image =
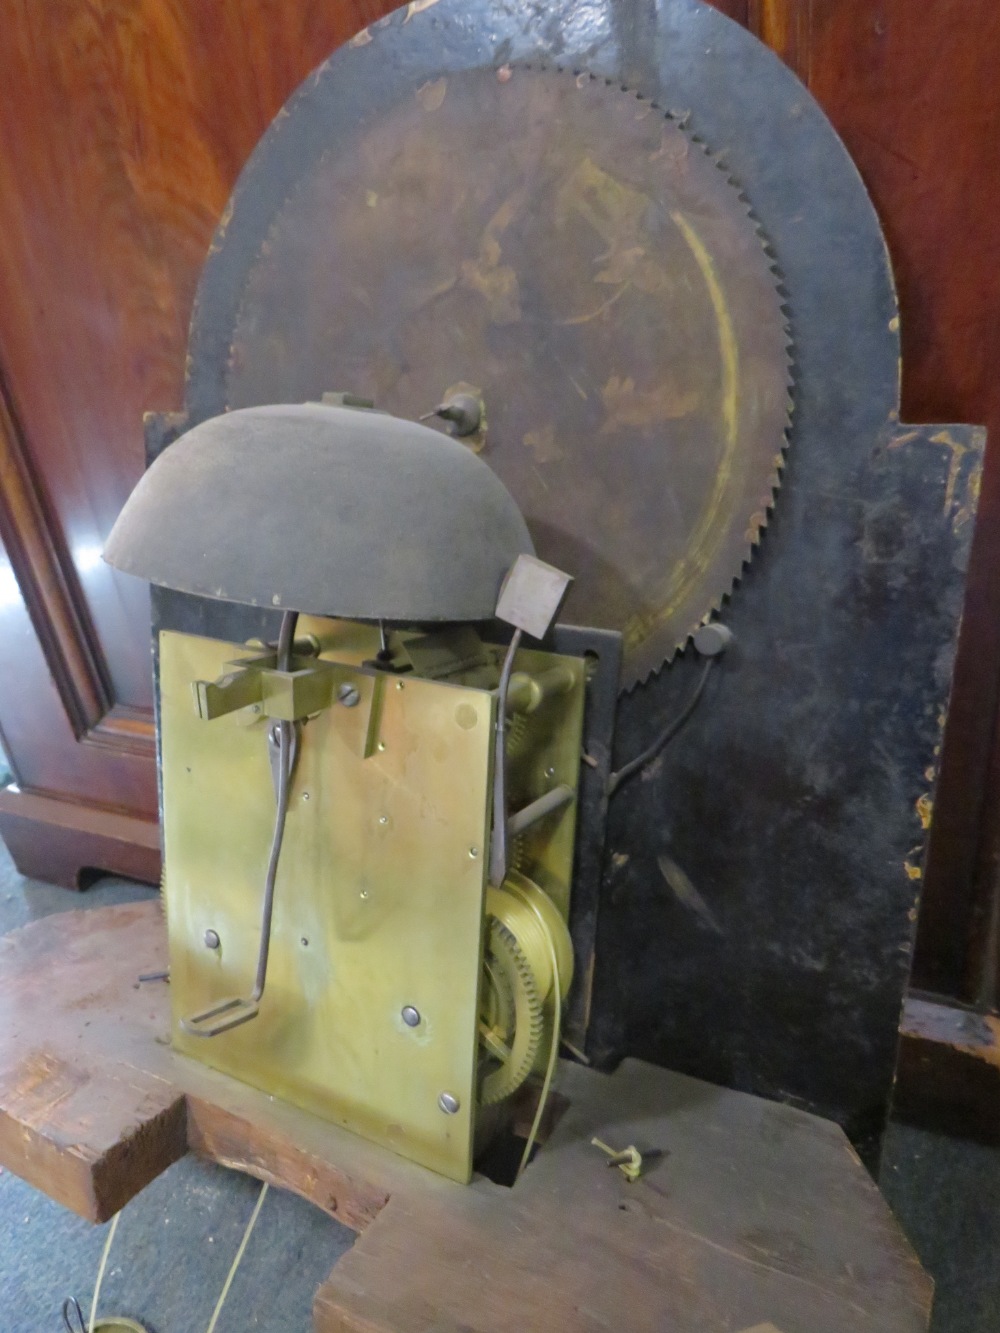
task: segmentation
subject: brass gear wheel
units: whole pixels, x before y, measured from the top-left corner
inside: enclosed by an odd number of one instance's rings
[[[485,1071],[481,1075],[479,1100],[482,1105],[494,1105],[514,1093],[531,1072],[541,1044],[544,1031],[543,1003],[529,962],[511,931],[495,917],[491,922],[487,957],[484,962],[484,1000],[480,1025]]]
[[[567,995],[573,970],[572,944],[565,921],[547,894],[519,870],[511,870],[502,888],[488,890],[486,905],[489,923],[481,996],[479,1029],[481,1054],[479,1100],[482,1105],[493,1105],[514,1093],[532,1072],[547,1030],[546,1003],[554,988],[553,957],[558,974],[560,994]]]

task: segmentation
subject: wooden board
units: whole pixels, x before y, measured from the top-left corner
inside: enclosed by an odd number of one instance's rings
[[[989,1144],[1000,1144],[1000,1026],[1000,1016],[980,1013],[927,997],[907,996],[900,1029],[900,1047],[893,1101],[893,1117],[927,1128]]]
[[[734,1333],[842,1333],[847,1330],[906,1333],[927,1328],[932,1288],[873,1183],[837,1127],[805,1113],[629,1060],[610,1076],[565,1063],[559,1077],[569,1107],[532,1165],[513,1190],[477,1177],[471,1186],[458,1185],[181,1056],[167,1045],[169,999],[164,982],[138,983],[138,975],[165,967],[165,929],[156,902],[68,913],[31,924],[0,941],[0,1163],[89,1220],[104,1221],[188,1149],[297,1192],[362,1235],[316,1294],[315,1329],[391,1333],[458,1329],[487,1333],[503,1330],[730,1330]],[[595,1133],[616,1147],[658,1148],[665,1154],[639,1183],[631,1185],[589,1143]]]

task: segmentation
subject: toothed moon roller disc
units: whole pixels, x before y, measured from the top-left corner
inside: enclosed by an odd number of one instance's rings
[[[373,398],[380,408],[412,419],[429,411],[458,382],[480,391],[486,407],[486,433],[470,438],[521,505],[540,556],[576,576],[562,619],[624,632],[626,687],[656,671],[731,590],[761,534],[779,477],[790,405],[789,338],[775,271],[745,198],[712,152],[665,110],[616,85],[567,70],[515,66],[448,73],[400,99],[387,91],[384,110],[331,133],[327,150],[289,191],[244,286],[228,365],[228,406],[315,399],[326,389],[344,389]]]

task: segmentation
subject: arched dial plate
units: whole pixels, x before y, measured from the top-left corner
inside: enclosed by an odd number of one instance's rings
[[[626,687],[657,670],[731,589],[760,534],[778,482],[790,406],[788,335],[776,276],[746,201],[715,159],[664,110],[605,81],[556,69],[512,67],[445,75],[336,138],[293,190],[274,219],[243,292],[228,373],[228,406],[314,399],[330,388],[372,397],[382,409],[413,419],[431,410],[456,383],[474,386],[486,402],[486,438],[473,441],[522,506],[540,555],[576,576],[562,619],[623,631]]]

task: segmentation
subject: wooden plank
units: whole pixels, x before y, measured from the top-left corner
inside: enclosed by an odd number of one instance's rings
[[[444,1326],[492,1330],[690,1330],[747,1329],[771,1323],[784,1333],[840,1333],[848,1329],[925,1329],[931,1288],[872,1183],[837,1127],[796,1110],[712,1086],[629,1060],[609,1079],[575,1066],[563,1068],[563,1088],[571,1105],[543,1153],[512,1193],[483,1182],[456,1200],[393,1199],[375,1226],[344,1257],[316,1296],[317,1328],[417,1333],[432,1308]],[[589,1144],[594,1130],[615,1146],[661,1147],[666,1156],[638,1185],[629,1185]],[[455,1256],[473,1249],[481,1257],[473,1268],[456,1267]]]
[[[992,1144],[1000,1143],[1000,1017],[980,1014],[943,1001],[910,996],[905,1003],[900,1030],[900,1047],[893,1106],[896,1117],[936,1131],[959,1135]]]
[[[187,1152],[184,1096],[164,1080],[108,1060],[91,1074],[79,1064],[39,1046],[3,1072],[4,1102],[0,1117],[0,1161],[71,1210],[102,1222],[111,1217],[135,1194]],[[135,1108],[133,1125],[122,1124],[118,1107]]]
[[[0,789],[0,834],[19,871],[29,877],[75,889],[82,887],[81,880],[86,870],[99,869],[151,884],[159,883],[161,863],[159,825],[154,819],[33,792],[13,786]]]
[[[880,1196],[838,1127],[796,1110],[629,1060],[610,1077],[573,1064],[561,1068],[561,1091],[570,1104],[543,1150],[513,1190],[478,1177],[470,1187],[456,1185],[369,1143],[176,1054],[166,1045],[169,1000],[163,982],[140,983],[137,975],[164,967],[165,933],[158,903],[145,903],[66,914],[34,923],[0,941],[0,1162],[83,1216],[102,1221],[187,1149],[294,1190],[363,1235],[316,1294],[315,1328],[391,1333],[442,1328],[494,1331],[778,1329],[780,1333],[835,1333],[848,1328],[901,1333],[927,1329],[931,1287]],[[589,1143],[594,1133],[615,1145],[663,1149],[653,1171],[633,1186]]]
[[[196,1154],[298,1193],[353,1230],[361,1232],[375,1219],[390,1198],[386,1186],[377,1186],[347,1172],[339,1162],[301,1142],[293,1133],[283,1133],[273,1116],[264,1126],[252,1115],[221,1107],[210,1099],[189,1096],[187,1124],[189,1146]]]

